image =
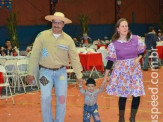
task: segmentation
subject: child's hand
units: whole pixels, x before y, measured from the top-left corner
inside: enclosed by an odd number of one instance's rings
[[[82,87],[84,81],[82,80],[80,81],[78,81],[79,88],[80,87]]]
[[[79,85],[82,86],[83,82],[79,82]]]
[[[109,78],[107,78],[103,80],[104,83],[109,82]]]

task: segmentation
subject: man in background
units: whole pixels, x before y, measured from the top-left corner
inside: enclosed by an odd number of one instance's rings
[[[159,41],[154,28],[155,27],[151,26],[149,28],[149,32],[146,34],[145,39],[146,49],[146,53],[144,61],[144,66],[143,70],[146,71],[148,71],[148,63],[149,59],[148,59],[150,55],[152,58],[152,65],[153,63],[152,67],[154,68],[158,68],[158,60],[157,56],[156,52],[157,54],[156,49],[156,44],[157,46],[156,42]]]

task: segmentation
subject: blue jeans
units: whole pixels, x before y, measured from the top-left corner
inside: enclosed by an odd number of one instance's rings
[[[144,69],[148,69],[148,65],[149,57],[151,54],[152,52],[152,57],[151,55],[152,59],[153,65],[151,66],[158,67],[158,58],[155,51],[150,50],[146,50],[146,53],[144,61]]]
[[[84,106],[83,117],[83,122],[90,122],[91,114],[93,117],[94,122],[100,122],[100,118],[98,110],[98,108],[97,104],[93,105],[94,106],[89,106],[85,104]]]
[[[65,113],[66,105],[67,87],[67,74],[66,69],[65,67],[55,71],[43,68],[40,69],[40,74],[39,81],[41,92],[41,106],[42,112],[43,122],[64,122]],[[54,84],[55,89],[56,103],[56,107],[55,120],[53,120],[52,105],[51,106],[52,96],[52,90]]]

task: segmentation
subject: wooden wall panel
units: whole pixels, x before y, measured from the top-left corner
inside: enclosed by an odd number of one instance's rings
[[[84,13],[89,16],[89,24],[113,24],[115,19],[114,2],[114,0],[59,0],[59,2],[56,7],[57,11],[62,11],[69,18],[73,21],[73,24],[79,24],[78,17],[80,13]],[[133,14],[135,19],[134,19],[136,23],[143,23],[141,24],[150,23],[158,23],[159,21],[159,0],[122,0],[122,2],[120,10],[120,16],[128,19],[131,24],[133,21]],[[13,0],[13,2],[12,11],[18,13],[18,25],[39,25],[48,23],[44,20],[44,16],[48,15],[50,13],[49,6],[49,0]],[[5,25],[7,16],[9,11],[5,8],[4,7],[0,9],[0,25]]]

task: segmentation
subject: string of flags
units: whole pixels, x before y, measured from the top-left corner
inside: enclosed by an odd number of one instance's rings
[[[12,6],[12,0],[0,0],[0,8],[5,7],[9,10],[11,10]]]

